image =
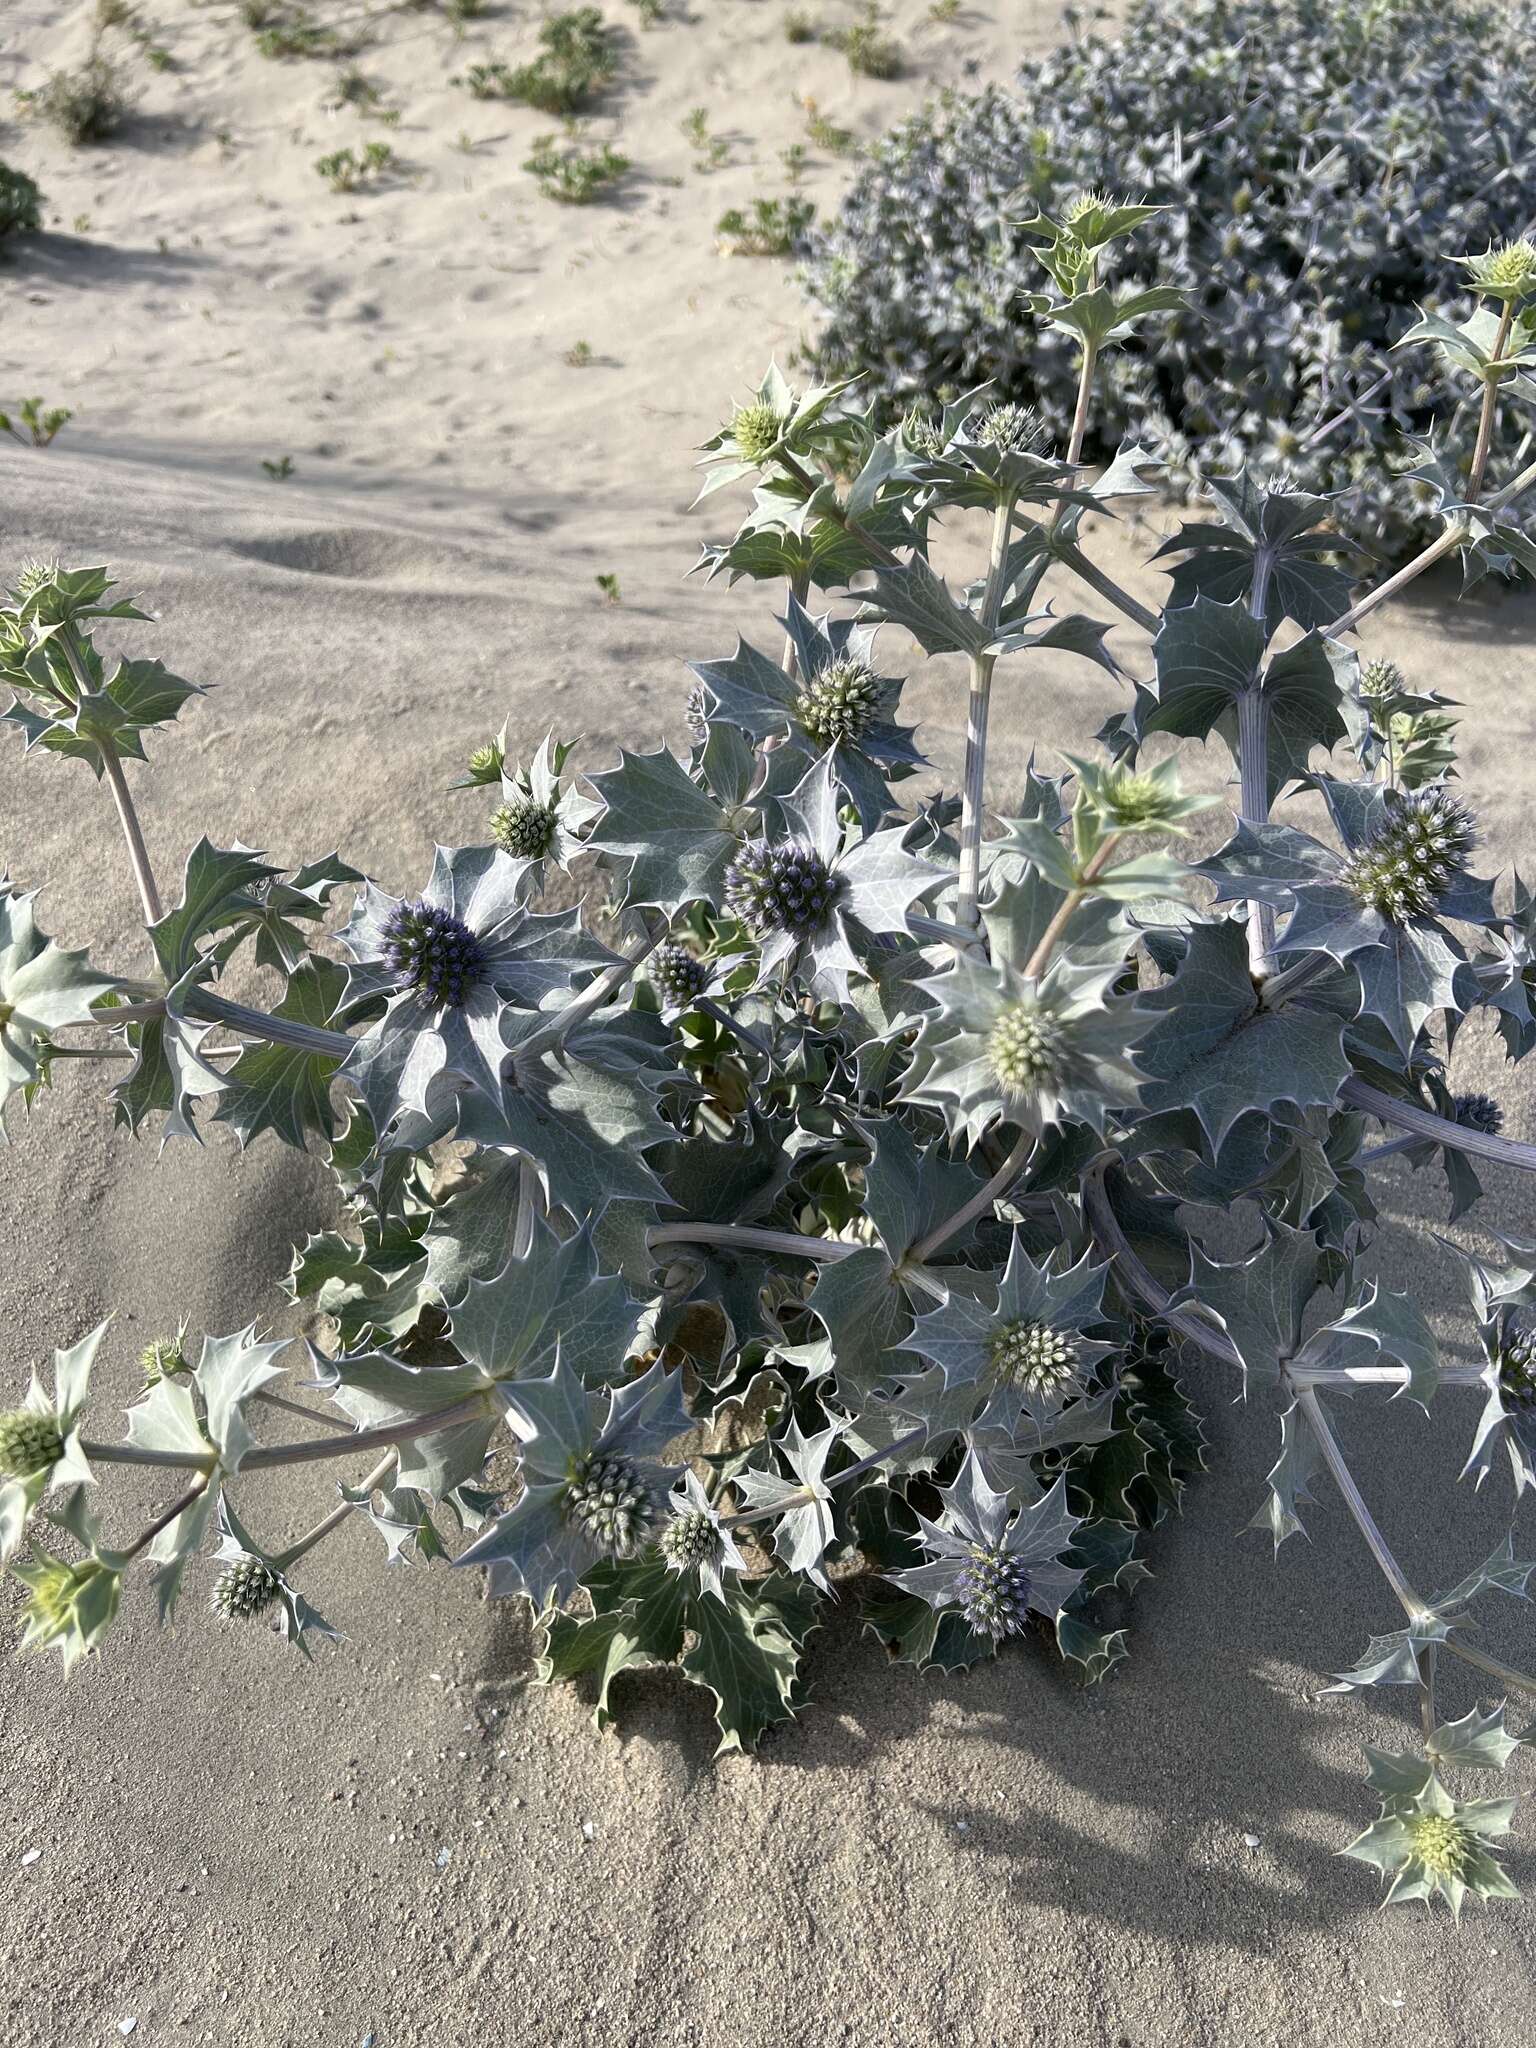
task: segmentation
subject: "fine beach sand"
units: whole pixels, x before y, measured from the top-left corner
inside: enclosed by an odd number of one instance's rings
[[[812,1638],[812,1708],[755,1758],[715,1762],[708,1699],[665,1673],[622,1680],[620,1733],[596,1736],[580,1692],[535,1690],[522,1613],[482,1603],[475,1578],[396,1567],[361,1524],[316,1551],[304,1587],[350,1639],[306,1666],[261,1631],[215,1631],[196,1579],[175,1632],[158,1636],[137,1593],[104,1654],[64,1686],[52,1661],[0,1662],[0,2038],[11,2048],[117,2041],[293,2048],[684,2048],[1012,2048],[1368,2043],[1477,2048],[1529,2030],[1536,1940],[1529,1908],[1377,1914],[1371,1873],[1332,1854],[1371,1814],[1358,1745],[1413,1739],[1403,1703],[1312,1698],[1395,1613],[1327,1490],[1278,1563],[1246,1525],[1277,1449],[1273,1405],[1196,1362],[1187,1377],[1211,1438],[1211,1472],[1151,1550],[1156,1574],[1129,1609],[1133,1658],[1094,1693],[1031,1651],[946,1681],[894,1669],[846,1616]],[[689,513],[691,450],[807,323],[788,265],[718,258],[711,228],[723,208],[785,187],[776,153],[803,133],[802,95],[868,137],[936,84],[1000,76],[1057,32],[1054,6],[995,4],[936,30],[910,0],[891,10],[915,63],[901,82],[852,82],[837,54],[784,41],[780,0],[694,0],[696,18],[640,33],[634,8],[604,0],[628,35],[621,85],[595,122],[638,166],[617,204],[578,212],[541,201],[518,166],[547,118],[470,99],[447,83],[469,60],[527,50],[532,8],[498,7],[458,45],[435,15],[383,14],[357,64],[404,109],[394,131],[322,112],[334,65],[262,63],[232,5],[151,0],[143,15],[177,59],[112,146],[75,153],[28,125],[0,126],[0,156],[39,178],[50,232],[0,265],[0,404],[36,391],[78,415],[45,453],[0,442],[0,581],[34,553],[106,564],[164,620],[133,642],[216,689],[134,776],[163,887],[200,833],[293,863],[336,847],[394,889],[423,876],[433,843],[477,838],[484,807],[444,786],[503,718],[521,755],[554,723],[599,768],[616,745],[680,736],[685,658],[728,652],[735,630],[772,646],[771,594],[682,580],[702,539],[727,531],[733,499]],[[269,1140],[242,1157],[223,1132],[164,1156],[118,1133],[83,1062],[0,1152],[0,1380],[9,1399],[35,1362],[115,1310],[97,1384],[100,1426],[136,1387],[135,1352],[185,1315],[194,1329],[303,1328],[276,1291],[293,1243],[331,1218],[327,1176]],[[1430,581],[1368,630],[1367,643],[1465,704],[1462,758],[1496,866],[1530,862],[1529,596],[1452,607],[1453,585]],[[144,944],[108,798],[75,764],[23,760],[0,746],[0,869],[45,892],[44,927],[131,974]],[[1424,1414],[1363,1399],[1340,1418],[1361,1479],[1411,1577],[1430,1588],[1491,1550],[1507,1495],[1454,1489],[1477,1398],[1451,1391]],[[1457,1357],[1469,1344],[1438,1175],[1383,1172],[1382,1275],[1421,1300]],[[1000,684],[994,787],[1006,790],[1032,747],[1082,746],[1124,688],[1058,656]],[[0,24],[0,88],[81,54],[88,8],[11,0]],[[1476,1026],[1457,1049],[1456,1084],[1496,1090],[1513,1135],[1536,1134],[1532,1081]],[[923,664],[904,702],[952,783],[964,684],[947,662]],[[401,154],[406,180],[340,199],[311,170],[314,157],[377,132]],[[244,1492],[250,1518],[280,1541],[332,1497],[312,1475]],[[1530,1610],[1506,1601],[1484,1615],[1489,1650],[1530,1663]],[[1529,1235],[1529,1185],[1491,1170],[1483,1220]],[[677,123],[706,102],[732,162],[700,176]],[[1105,535],[1106,555],[1149,597],[1148,536]],[[805,190],[829,206],[848,169],[814,153]],[[115,1492],[131,1516],[156,1498],[132,1478]],[[1536,1886],[1524,1819],[1510,1868]],[[1117,630],[1120,660],[1143,670],[1145,645]],[[297,473],[277,484],[259,466],[287,453]],[[1450,1674],[1448,1713],[1476,1697]]]

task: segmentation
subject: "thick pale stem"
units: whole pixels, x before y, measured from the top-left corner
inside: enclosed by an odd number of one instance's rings
[[[163,915],[160,899],[138,817],[126,780],[121,760],[112,741],[100,740],[98,747],[120,820],[147,926],[158,923]]]
[[[647,1248],[653,1250],[669,1244],[699,1244],[741,1248],[806,1258],[817,1263],[835,1263],[852,1256],[863,1247],[855,1243],[744,1225],[687,1222],[657,1226],[646,1231]]]
[[[321,1461],[429,1438],[448,1429],[491,1413],[496,1399],[489,1389],[466,1396],[431,1414],[414,1417],[410,1421],[316,1439],[261,1446],[248,1452],[240,1464],[241,1473]],[[217,1462],[216,1454],[150,1449],[125,1442],[115,1443],[81,1439],[80,1449],[88,1461],[174,1468],[211,1472]]]
[[[963,927],[978,928],[981,849],[985,817],[985,775],[990,693],[997,656],[983,651],[971,656],[967,717],[967,737],[963,784],[957,922]],[[1014,501],[1007,496],[995,507],[988,572],[981,602],[980,624],[989,641],[995,634],[1003,596]]]
[[[1161,1322],[1220,1362],[1243,1370],[1242,1357],[1226,1334],[1206,1322],[1191,1309],[1173,1307],[1169,1292],[1159,1283],[1132,1248],[1113,1211],[1103,1181],[1104,1171],[1116,1156],[1111,1154],[1089,1164],[1082,1176],[1080,1187],[1085,1215],[1098,1246],[1111,1260],[1121,1281]]]
[[[519,1154],[518,1205],[512,1237],[512,1257],[525,1260],[532,1247],[536,1223],[538,1219],[541,1188],[538,1163],[525,1154]]]
[[[1096,364],[1097,349],[1093,344],[1085,343],[1080,368],[1075,410],[1066,458],[1067,464],[1076,465],[1080,461],[1085,434]]]
[[[1117,832],[1109,835],[1102,843],[1083,872],[1083,885],[1069,890],[1056,910],[1027,962],[1024,972],[1026,978],[1034,979],[1043,974],[1056,945],[1079,906],[1091,892],[1089,886],[1102,874],[1124,834]]]
[[[556,1013],[549,1027],[529,1039],[521,1050],[525,1058],[562,1043],[578,1025],[615,997],[643,962],[662,942],[668,929],[668,919],[659,917],[643,938],[629,946],[625,956],[607,969],[574,1001]]]
[[[1315,1391],[1305,1386],[1297,1388],[1297,1403],[1309,1425],[1322,1456],[1376,1562],[1411,1622],[1416,1623],[1428,1616],[1429,1606],[1411,1587],[1374,1520],[1353,1477]]]
[[[1468,501],[1475,503],[1480,495],[1491,450],[1494,424],[1498,406],[1498,395],[1505,373],[1497,370],[1490,374],[1485,383],[1478,430],[1467,488]],[[1515,303],[1508,300],[1503,306],[1491,357],[1496,363],[1503,355],[1515,314]]]
[[[1353,1075],[1339,1089],[1339,1101],[1419,1137],[1475,1157],[1527,1171],[1536,1171],[1536,1145],[1510,1140],[1462,1125],[1389,1095]]]
[[[176,1520],[203,1495],[209,1483],[209,1476],[205,1473],[199,1475],[171,1505],[150,1523],[121,1555],[125,1563],[145,1550],[158,1534]]]
[[[1257,683],[1237,697],[1238,747],[1241,780],[1240,815],[1245,822],[1258,826],[1268,820],[1269,809],[1267,753],[1268,741],[1268,705]],[[1267,972],[1274,942],[1274,912],[1270,905],[1254,902],[1250,907],[1248,919],[1248,945],[1251,971],[1259,978]]]
[[[1074,541],[1056,540],[1054,550],[1059,560],[1083,581],[1118,609],[1129,619],[1149,635],[1156,635],[1160,624],[1159,617],[1124,590],[1105,572],[1095,564]]]

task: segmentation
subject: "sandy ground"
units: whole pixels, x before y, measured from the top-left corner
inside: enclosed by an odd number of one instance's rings
[[[1536,1943],[1528,1911],[1377,1915],[1368,1875],[1331,1852],[1369,1817],[1358,1743],[1402,1744],[1407,1725],[1379,1708],[1309,1698],[1392,1613],[1331,1501],[1276,1566],[1246,1523],[1275,1450],[1272,1416],[1196,1366],[1214,1463],[1133,1609],[1134,1660],[1096,1694],[1026,1653],[948,1683],[894,1671],[845,1618],[813,1641],[814,1709],[756,1759],[716,1764],[705,1698],[660,1674],[625,1683],[623,1736],[595,1737],[579,1693],[530,1690],[527,1628],[464,1581],[382,1569],[370,1531],[347,1531],[315,1555],[309,1590],[352,1639],[307,1669],[262,1636],[216,1635],[197,1610],[160,1638],[136,1600],[107,1658],[64,1687],[50,1663],[1,1666],[0,2037],[17,2048],[118,2040],[319,2048],[461,2043],[726,2048],[1398,2043],[1434,2048],[1516,2039],[1528,2025]],[[526,10],[496,12],[459,47],[431,16],[387,15],[360,64],[398,99],[409,184],[337,201],[309,168],[362,124],[320,112],[333,67],[260,63],[230,7],[161,7],[154,26],[180,68],[147,81],[143,118],[112,148],[72,155],[29,130],[0,131],[0,153],[35,170],[59,227],[0,273],[0,399],[40,390],[79,416],[49,452],[0,451],[2,566],[40,552],[109,563],[165,620],[146,640],[186,674],[222,685],[137,779],[164,879],[201,831],[297,860],[338,846],[392,887],[421,876],[433,841],[473,837],[472,802],[443,792],[469,745],[508,716],[515,741],[583,730],[589,759],[680,726],[682,657],[726,651],[735,627],[771,634],[766,605],[679,579],[715,522],[687,513],[689,451],[803,319],[785,266],[716,258],[714,217],[780,177],[801,94],[868,134],[933,81],[997,74],[1055,30],[1050,7],[1005,8],[918,33],[921,7],[897,6],[917,77],[850,88],[841,58],[784,42],[777,0],[700,0],[696,19],[632,36],[623,86],[602,122],[643,169],[618,208],[572,214],[534,198],[518,165],[541,117],[469,102],[445,83],[471,56],[527,44]],[[184,1314],[198,1330],[276,1314],[291,1243],[328,1215],[325,1178],[288,1151],[136,1147],[74,1074],[16,1133],[0,1172],[0,1360],[6,1384],[115,1307],[101,1396],[129,1393],[137,1347]],[[1522,853],[1529,802],[1528,599],[1453,611],[1437,586],[1398,610],[1371,641],[1469,706],[1464,760],[1498,861]],[[0,753],[0,856],[24,885],[47,882],[47,925],[132,972],[135,912],[107,801],[81,773]],[[1450,1393],[1430,1421],[1363,1403],[1345,1421],[1364,1481],[1411,1573],[1432,1582],[1492,1547],[1498,1504],[1451,1491],[1473,1411]],[[1393,1167],[1383,1176],[1384,1270],[1465,1342],[1436,1188]],[[1107,679],[1065,664],[1019,676],[997,719],[1000,788],[1035,742],[1080,744],[1119,696]],[[2,32],[22,83],[83,44],[84,8],[12,0]],[[1496,1086],[1518,1135],[1536,1130],[1531,1088],[1474,1032],[1457,1056],[1460,1084]],[[908,693],[936,759],[954,768],[957,677],[932,663]],[[706,102],[733,163],[698,176],[676,124]],[[302,1527],[324,1489],[297,1479],[261,1497],[263,1528]],[[1529,1189],[1491,1173],[1488,1217],[1529,1230]],[[1528,1610],[1490,1611],[1489,1649],[1530,1656]],[[845,172],[822,159],[807,188],[828,195]],[[288,453],[297,475],[272,484],[259,463]],[[596,574],[618,575],[621,603],[597,602]]]

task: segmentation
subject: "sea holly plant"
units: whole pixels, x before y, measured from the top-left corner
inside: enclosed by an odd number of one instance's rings
[[[1487,1009],[1513,1059],[1536,1045],[1536,908],[1524,883],[1486,874],[1443,700],[1394,660],[1387,602],[1434,560],[1515,556],[1510,523],[1536,469],[1511,470],[1494,415],[1527,399],[1521,349],[1536,277],[1502,259],[1466,267],[1493,310],[1454,356],[1487,427],[1465,472],[1437,469],[1442,531],[1413,562],[1374,587],[1331,499],[1255,473],[1225,473],[1156,558],[1170,585],[1154,611],[1089,556],[1086,526],[1157,488],[1143,448],[1084,462],[1097,369],[1178,295],[1110,290],[1108,257],[1149,211],[1091,194],[1031,221],[1039,318],[1078,352],[1073,427],[1057,442],[1027,405],[978,388],[885,425],[856,385],[796,391],[776,368],[704,445],[705,486],[751,493],[736,533],[704,548],[707,573],[768,584],[766,618],[695,665],[679,744],[598,761],[553,736],[482,741],[455,788],[476,825],[422,875],[367,879],[333,853],[299,863],[201,840],[167,909],[125,770],[196,705],[197,690],[138,653],[144,616],[96,569],[23,568],[0,615],[12,720],[42,773],[94,771],[112,793],[145,915],[141,957],[99,965],[50,941],[18,883],[0,898],[0,1070],[15,1119],[79,1060],[106,1065],[119,1118],[160,1139],[287,1142],[325,1158],[337,1182],[333,1226],[297,1245],[287,1292],[309,1316],[307,1347],[254,1327],[193,1342],[171,1300],[123,1433],[99,1420],[86,1370],[120,1335],[62,1330],[57,1366],[0,1415],[0,1529],[27,1593],[24,1634],[74,1660],[101,1644],[141,1571],[163,1617],[197,1584],[221,1625],[265,1620],[305,1653],[333,1631],[305,1600],[305,1559],[339,1527],[372,1528],[377,1561],[453,1562],[532,1615],[541,1677],[584,1680],[607,1722],[633,1669],[667,1667],[712,1697],[724,1748],[748,1748],[805,1702],[805,1640],[834,1602],[855,1608],[896,1660],[949,1672],[998,1654],[1060,1654],[1085,1683],[1122,1663],[1149,1538],[1204,1462],[1198,1406],[1261,1392],[1280,1410],[1280,1451],[1254,1525],[1282,1544],[1330,1481],[1404,1614],[1333,1686],[1410,1688],[1420,1707],[1422,1750],[1370,1755],[1380,1815],[1350,1847],[1403,1898],[1500,1897],[1510,1801],[1463,1796],[1462,1772],[1502,1770],[1517,1746],[1498,1705],[1447,1721],[1438,1693],[1452,1667],[1503,1699],[1536,1687],[1478,1643],[1474,1608],[1536,1581],[1513,1538],[1436,1596],[1418,1592],[1383,1539],[1340,1442],[1341,1397],[1447,1404],[1473,1480],[1513,1507],[1536,1476],[1536,1253],[1514,1234],[1466,1265],[1482,1366],[1445,1362],[1418,1303],[1373,1278],[1373,1170],[1393,1153],[1447,1180],[1453,1214],[1480,1200],[1476,1161],[1536,1170],[1494,1101],[1449,1079],[1462,1024]],[[1102,733],[998,792],[987,776],[991,700],[1078,663],[1124,691]],[[937,788],[899,702],[912,648],[951,660],[967,736],[959,794]],[[262,1475],[322,1463],[343,1475],[295,1543],[273,1545]],[[136,1463],[181,1475],[150,1527],[117,1535],[112,1472]],[[1232,824],[1181,780],[1181,759],[1212,738],[1231,762]],[[1094,610],[1059,601],[1061,570]]]

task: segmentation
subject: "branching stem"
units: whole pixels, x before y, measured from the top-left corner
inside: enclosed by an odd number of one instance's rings
[[[366,1430],[258,1447],[248,1452],[240,1465],[240,1473],[322,1461],[429,1438],[463,1423],[484,1417],[493,1410],[494,1391],[488,1387],[437,1410],[402,1423],[385,1424]],[[81,1452],[89,1461],[178,1468],[211,1473],[217,1463],[217,1454],[149,1449],[126,1442],[112,1443],[81,1439]]]
[[[285,1572],[356,1512],[359,1502],[343,1500],[293,1545],[274,1556],[273,1562],[279,1572]],[[355,1490],[365,1501],[374,1490],[383,1485],[398,1462],[398,1451],[392,1447],[366,1475]]]
[[[1124,834],[1115,831],[1106,837],[1083,871],[1082,883],[1067,892],[1035,947],[1024,969],[1025,979],[1034,979],[1043,974],[1056,944],[1085,897],[1091,893],[1091,885],[1103,873]]]
[[[989,1212],[995,1200],[1004,1193],[1025,1168],[1037,1142],[1035,1133],[1023,1131],[996,1172],[965,1204],[913,1247],[908,1259],[919,1265],[923,1264],[952,1237],[956,1235],[978,1217]]]
[[[150,1523],[122,1554],[124,1562],[138,1556],[162,1530],[175,1521],[203,1495],[209,1483],[209,1474],[201,1473],[170,1506]]]
[[[667,1223],[647,1230],[646,1239],[648,1250],[671,1244],[699,1244],[735,1247],[810,1259],[817,1263],[836,1263],[853,1255],[862,1248],[856,1243],[745,1225],[698,1222]]]

